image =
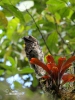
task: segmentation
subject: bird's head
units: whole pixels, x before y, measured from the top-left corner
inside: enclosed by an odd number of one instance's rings
[[[23,40],[26,42],[24,43],[33,43],[38,41],[32,36],[26,36],[24,38],[23,36]]]

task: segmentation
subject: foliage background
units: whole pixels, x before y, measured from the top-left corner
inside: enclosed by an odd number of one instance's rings
[[[38,81],[35,77],[35,74],[33,69],[31,69],[27,58],[26,57],[24,49],[24,42],[22,38],[25,36],[31,35],[35,37],[39,42],[40,46],[41,46],[45,56],[50,53],[53,55],[57,63],[58,56],[66,56],[67,58],[73,55],[74,55],[75,51],[75,1],[73,0],[29,0],[31,1],[27,0],[0,0],[0,100],[10,100],[14,99],[15,100],[20,99],[22,100],[27,99],[32,100],[36,98],[41,100],[44,99],[42,91],[39,89],[37,89]],[[75,73],[75,68],[70,68],[68,71],[72,72],[70,73]],[[17,95],[13,96],[14,95],[9,95],[10,92],[17,92]],[[19,93],[23,93],[19,98],[18,95]],[[45,40],[45,43],[42,37],[43,34],[43,36]],[[25,3],[28,2],[28,4]],[[39,95],[42,94],[42,96]],[[48,49],[47,47],[48,45]]]

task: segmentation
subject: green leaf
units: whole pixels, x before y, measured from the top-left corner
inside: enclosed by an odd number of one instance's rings
[[[71,17],[72,21],[73,20],[75,19],[75,12],[74,12]]]
[[[0,0],[0,4],[3,5],[5,3],[9,4],[13,4],[13,5],[17,4],[20,0],[10,0],[12,1],[8,0]]]
[[[7,21],[6,17],[3,12],[0,11],[0,26],[2,26],[6,27],[8,25],[8,21]]]
[[[19,83],[20,82],[14,81],[14,86],[17,90],[18,89],[23,86]]]
[[[55,31],[54,33],[51,33],[51,36],[50,34],[47,40],[47,44],[51,51],[53,51],[57,50],[56,43],[57,45],[58,39],[58,35]]]
[[[69,7],[66,7],[62,8],[62,13],[61,10],[58,12],[60,14],[61,18],[68,17],[70,17],[72,12],[72,10],[70,9],[67,8]]]
[[[11,70],[11,67],[6,65],[2,63],[1,65],[0,63],[0,67],[4,69],[5,70]]]
[[[18,71],[19,74],[23,74],[34,73],[34,70],[30,68],[23,68],[23,69]]]
[[[4,72],[4,70],[0,70],[0,74],[1,76]]]
[[[10,62],[12,65],[12,67],[15,67],[16,63],[15,65],[15,61],[12,57],[8,56],[10,57],[7,57]]]
[[[46,6],[46,4],[44,0],[34,0],[34,8],[36,8],[38,13],[41,13],[42,11]],[[42,6],[39,6],[40,5]]]
[[[4,10],[5,8],[7,12],[8,11],[10,14],[11,12],[11,15],[20,19],[20,22],[24,24],[25,22],[22,12],[19,11],[18,8],[15,7],[15,6],[7,4],[4,4],[3,6]]]
[[[22,0],[11,0],[11,1],[10,4],[15,5],[21,1]],[[10,1],[10,0],[9,0],[9,1]]]
[[[67,0],[60,0],[67,3],[68,2],[70,1]]]
[[[6,73],[7,78],[8,77],[13,75],[11,70],[13,69],[10,70],[7,70]]]
[[[7,37],[11,40],[12,40],[14,32],[15,31],[17,26],[19,23],[19,19],[17,18],[12,19],[11,21],[9,21],[7,29]]]
[[[5,3],[10,4],[10,0],[1,0],[0,3],[2,5]]]
[[[73,5],[75,2],[75,0],[70,0],[70,1]]]
[[[36,77],[35,78],[35,73],[33,76],[33,82],[32,83],[33,87],[36,87],[38,85],[38,81]]]
[[[61,9],[65,7],[65,2],[64,2],[61,0],[48,0],[47,2],[48,8],[52,13],[56,12],[56,11]]]
[[[75,38],[71,39],[70,40],[70,44],[74,44],[75,46]]]

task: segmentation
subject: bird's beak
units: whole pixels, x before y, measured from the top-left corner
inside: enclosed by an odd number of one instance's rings
[[[29,40],[28,37],[23,37],[24,42],[25,41]]]
[[[28,36],[27,37],[23,37],[23,40],[26,42],[30,42],[28,41],[32,42],[31,41]]]

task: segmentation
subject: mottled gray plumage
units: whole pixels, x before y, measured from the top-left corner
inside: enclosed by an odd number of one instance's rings
[[[43,62],[44,56],[44,55],[38,43],[38,42],[34,37],[30,36],[27,36],[23,38],[25,42],[25,49],[26,55],[30,62],[31,57],[32,58],[37,58],[41,61]],[[45,69],[44,71],[41,67],[39,67],[36,65],[31,64],[31,67],[35,70],[36,76],[37,78],[41,78],[41,76],[45,75],[46,71],[45,73]]]

